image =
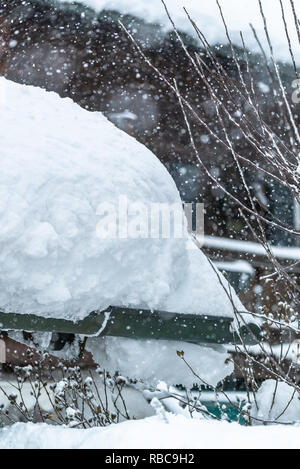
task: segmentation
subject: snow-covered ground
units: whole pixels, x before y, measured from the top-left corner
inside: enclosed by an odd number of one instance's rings
[[[182,416],[175,416],[171,414],[165,414],[166,421],[157,416],[138,421],[130,421],[104,428],[96,428],[88,430],[81,430],[53,427],[42,424],[19,424],[0,430],[0,448],[41,449],[51,448],[90,449],[170,449],[216,449],[247,449],[300,449],[300,427],[278,425],[270,426],[242,427],[235,423],[218,422],[202,420],[189,420]]]
[[[193,0],[164,0],[178,28],[194,36],[196,35],[183,9],[185,6],[211,44],[223,44],[227,41],[219,10],[215,1]],[[242,31],[249,49],[259,53],[258,46],[253,36],[249,23],[253,24],[262,42],[267,49],[262,18],[260,16],[258,1],[240,0],[224,0],[220,2],[233,40],[237,45],[241,45],[240,31]],[[106,9],[114,9],[123,14],[131,14],[141,18],[148,22],[155,22],[161,24],[166,30],[170,30],[170,25],[161,0],[83,0],[79,1],[99,11]],[[277,59],[291,61],[279,1],[269,0],[262,0],[265,16],[267,17],[270,36],[273,43]],[[289,0],[283,0],[287,22],[290,27],[290,33],[295,55],[300,59],[300,54],[296,30]],[[299,2],[295,1],[295,6],[299,15]],[[69,3],[73,0],[62,0]]]

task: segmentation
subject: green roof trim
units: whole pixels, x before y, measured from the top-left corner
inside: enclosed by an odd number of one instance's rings
[[[244,342],[249,345],[257,344],[260,339],[260,329],[254,323],[241,327],[238,333],[233,331],[233,318],[206,315],[184,314],[120,307],[112,306],[103,311],[93,312],[85,318],[77,322],[63,319],[46,318],[32,314],[21,314],[0,312],[0,330],[4,331],[13,330],[20,330],[28,332],[53,332],[74,334],[93,337],[104,336],[122,337],[133,339],[145,339],[180,341],[201,344],[240,344]]]

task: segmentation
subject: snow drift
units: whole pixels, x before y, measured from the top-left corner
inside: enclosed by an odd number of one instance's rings
[[[130,421],[104,428],[95,428],[82,430],[51,426],[44,424],[18,423],[11,427],[7,427],[0,430],[0,449],[113,449],[171,449],[224,449],[299,449],[299,425],[279,425],[243,427],[236,423],[221,422],[193,419],[188,419],[180,415],[166,414],[167,423],[157,416],[138,421]]]

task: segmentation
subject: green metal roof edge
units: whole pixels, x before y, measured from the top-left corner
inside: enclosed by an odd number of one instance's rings
[[[217,316],[184,314],[156,311],[112,306],[103,311],[92,312],[85,318],[77,322],[64,319],[47,318],[33,314],[21,314],[0,312],[0,330],[4,331],[13,330],[23,330],[29,332],[56,332],[88,336],[92,337],[103,336],[121,337],[135,339],[147,339],[179,341],[206,344],[226,344],[233,343],[240,344],[244,341],[249,345],[257,344],[260,339],[260,330],[254,323],[241,327],[239,331],[234,331],[232,318]]]

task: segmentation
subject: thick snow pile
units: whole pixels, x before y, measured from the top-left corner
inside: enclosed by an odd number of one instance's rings
[[[189,0],[164,0],[178,28],[195,37],[195,33],[183,10],[184,5],[211,44],[228,43],[226,37],[219,10],[215,1]],[[223,0],[221,4],[233,42],[237,45],[241,45],[240,31],[243,31],[246,42],[249,49],[259,52],[259,48],[250,28],[249,23],[253,24],[264,46],[268,49],[267,43],[265,38],[263,22],[260,13],[258,2],[246,0]],[[123,14],[131,14],[141,18],[150,23],[153,22],[161,24],[166,30],[170,30],[170,24],[161,1],[162,0],[82,0],[80,2],[99,11],[106,9],[114,9]],[[277,59],[285,61],[291,60],[279,1],[269,0],[262,0],[264,11],[268,21],[269,30]],[[294,54],[300,59],[298,39],[291,8],[290,0],[283,0],[287,22],[290,27],[290,34],[292,43],[295,47]],[[295,5],[299,18],[299,4],[295,1]],[[73,0],[62,0],[71,4]]]
[[[132,138],[116,128],[100,114],[85,111],[71,101],[37,88],[20,85],[1,79],[0,86],[5,87],[5,100],[1,107],[0,120],[1,155],[0,188],[0,308],[9,311],[75,319],[82,318],[93,310],[104,309],[110,305],[135,305],[181,312],[232,315],[232,307],[209,262],[199,250],[188,250],[186,238],[152,239],[114,238],[100,239],[97,230],[101,217],[97,211],[100,203],[107,203],[117,210],[120,194],[131,202],[143,202],[147,207],[152,203],[180,204],[179,194],[173,181],[164,167],[152,153]],[[134,222],[136,214],[130,212],[127,217]]]
[[[268,421],[272,421],[276,420],[280,422],[291,423],[296,422],[300,422],[300,402],[298,392],[287,384],[283,382],[278,383],[274,380],[266,380],[261,386],[256,396],[257,407],[253,405],[253,417]]]
[[[49,426],[45,424],[18,423],[11,427],[0,430],[0,448],[13,449],[138,449],[224,449],[300,449],[299,430],[299,426],[288,426],[280,425],[270,426],[242,427],[235,423],[217,422],[204,420],[188,419],[182,416],[177,416],[170,414],[165,414],[166,421],[157,416],[138,421],[130,421],[104,428],[96,428],[85,430],[80,430]]]
[[[98,227],[103,213],[99,214],[99,204],[107,203],[118,211],[120,194],[131,202],[142,202],[146,208],[153,203],[178,204],[182,212],[181,202],[176,186],[168,172],[154,155],[134,139],[119,130],[99,113],[89,113],[71,101],[37,88],[20,85],[1,79],[0,85],[5,91],[0,116],[1,157],[0,162],[0,310],[77,320],[96,310],[106,309],[109,305],[146,307],[175,312],[233,316],[233,308],[216,273],[203,253],[198,248],[192,250],[185,231],[183,238],[136,238],[99,237]],[[155,382],[159,380],[192,385],[196,379],[176,355],[176,350],[185,350],[187,359],[203,379],[214,385],[233,370],[230,366],[226,369],[224,363],[226,355],[221,347],[214,350],[189,344],[102,338],[95,345],[91,339],[89,346],[98,362],[113,371],[117,370],[131,377],[142,378]],[[128,211],[128,221],[135,223],[137,213]],[[244,309],[234,294],[234,300],[238,309]]]
[[[175,385],[183,384],[188,387],[192,388],[194,384],[202,385],[199,379],[195,377],[188,367],[177,355],[177,351],[184,351],[185,360],[197,375],[206,383],[215,386],[225,377],[230,375],[233,371],[233,364],[225,364],[227,356],[226,348],[222,346],[213,348],[192,344],[173,341],[137,340],[109,337],[98,339],[88,339],[87,347],[91,352],[95,359],[104,369],[113,370],[119,370],[123,375],[128,376],[133,379],[144,379],[151,385],[155,385],[160,381]]]

